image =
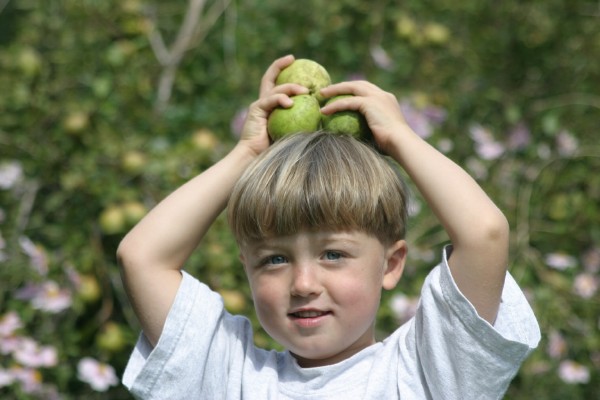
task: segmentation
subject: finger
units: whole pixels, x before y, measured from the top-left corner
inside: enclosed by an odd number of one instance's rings
[[[287,83],[285,84],[278,85],[274,87],[268,92],[264,93],[265,97],[272,94],[286,94],[289,96],[293,96],[303,94],[309,94],[309,89],[304,86],[298,84],[292,83]]]
[[[364,98],[359,96],[353,95],[352,97],[348,97],[337,99],[334,101],[328,103],[321,108],[321,113],[327,115],[342,111],[352,110],[355,111],[359,111],[362,109],[364,102]]]
[[[287,55],[274,61],[268,68],[262,78],[260,88],[259,97],[264,95],[268,91],[272,89],[275,85],[275,82],[277,77],[281,71],[291,64],[292,64],[295,59],[293,55]]]
[[[371,83],[367,81],[347,81],[334,84],[321,89],[321,94],[325,97],[331,97],[339,95],[347,94],[351,94],[357,96],[363,96],[367,95],[372,92],[379,89],[378,87]]]
[[[264,97],[256,101],[256,106],[268,114],[274,109],[278,107],[288,108],[293,105],[293,100],[289,96],[285,94],[280,93]]]

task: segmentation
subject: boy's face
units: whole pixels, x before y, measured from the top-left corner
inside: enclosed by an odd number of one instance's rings
[[[375,342],[374,335],[374,322],[379,305],[382,288],[392,289],[400,279],[406,255],[405,241],[399,241],[387,247],[374,237],[360,232],[315,232],[309,231],[283,237],[269,238],[243,246],[241,250],[242,258],[250,284],[258,317],[264,329],[277,341],[295,355],[301,367],[309,367],[332,364],[342,361]]]

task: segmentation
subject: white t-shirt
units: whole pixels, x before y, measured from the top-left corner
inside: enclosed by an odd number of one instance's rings
[[[499,312],[494,327],[479,317],[474,308],[456,287],[447,264],[447,249],[440,264],[432,270],[424,283],[416,315],[387,338],[334,365],[312,368],[301,368],[290,353],[264,350],[254,346],[250,322],[246,318],[232,315],[225,311],[221,297],[196,279],[185,273],[157,346],[153,349],[142,333],[126,368],[123,381],[137,399],[254,399],[258,400],[275,399],[387,399],[501,399],[524,360],[540,341],[540,332],[534,314],[514,279],[507,273]]]

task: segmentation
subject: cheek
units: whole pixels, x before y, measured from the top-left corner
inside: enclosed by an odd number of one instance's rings
[[[330,294],[338,303],[350,308],[358,314],[367,313],[371,313],[379,307],[381,292],[381,284],[369,277],[362,277],[364,278],[337,279],[336,284],[331,287]]]
[[[264,316],[268,317],[275,308],[283,302],[283,295],[281,289],[281,285],[266,279],[256,279],[250,280],[250,284],[255,308],[259,316]]]

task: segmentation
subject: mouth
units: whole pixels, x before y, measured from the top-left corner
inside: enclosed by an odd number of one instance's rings
[[[325,324],[329,317],[334,314],[330,311],[326,311],[314,309],[303,309],[294,311],[288,314],[288,316],[293,323],[297,326],[302,329],[311,329],[316,328]]]
[[[288,314],[290,317],[295,318],[307,319],[320,317],[332,313],[328,311],[314,310],[301,310],[299,311],[293,312]]]

